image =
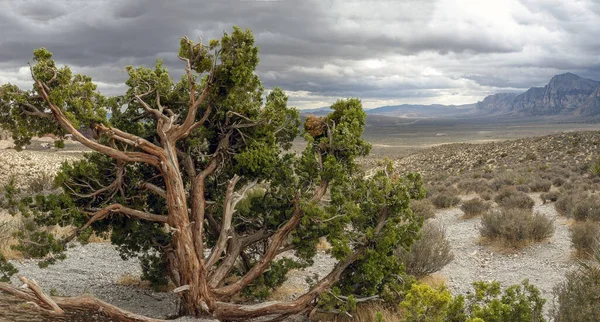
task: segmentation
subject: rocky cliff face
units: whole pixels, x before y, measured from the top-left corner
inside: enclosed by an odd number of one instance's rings
[[[498,94],[490,95],[486,97],[483,101],[478,102],[476,105],[476,109],[484,111],[491,113],[505,113],[512,109],[512,102],[518,94],[510,93],[500,93]]]
[[[512,94],[498,94],[489,96],[477,104],[478,111],[487,114],[504,114],[534,116],[553,115],[581,115],[583,116],[600,114],[600,82],[583,78],[571,73],[558,75],[553,77],[545,87],[533,87],[524,93],[511,97]]]

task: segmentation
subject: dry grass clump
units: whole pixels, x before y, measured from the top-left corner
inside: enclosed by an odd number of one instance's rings
[[[505,208],[513,208],[526,209],[531,210],[535,204],[534,200],[525,193],[517,190],[513,187],[503,187],[494,199],[494,200],[500,207]]]
[[[588,220],[584,222],[576,222],[571,225],[569,229],[572,247],[576,250],[577,257],[589,257],[593,252],[594,248],[600,246],[599,240],[600,238],[600,223],[594,222]]]
[[[425,219],[433,218],[435,215],[435,207],[430,200],[426,199],[417,200],[413,198],[410,202],[410,208],[413,212],[415,215],[423,217]]]
[[[554,222],[541,214],[535,213],[528,209],[512,208],[504,208],[490,211],[482,217],[479,230],[481,236],[492,241],[501,241],[505,246],[516,247],[524,247],[528,242],[535,241],[541,241],[552,236],[554,232]]]
[[[150,282],[148,281],[142,281],[140,277],[132,274],[124,274],[126,275],[121,276],[116,283],[119,285],[126,286],[134,286],[144,288],[150,288]]]
[[[451,188],[444,188],[438,191],[433,193],[431,197],[429,198],[432,203],[438,208],[449,208],[457,205],[462,200],[458,196],[458,192],[456,189],[449,187]]]
[[[405,269],[407,273],[419,278],[436,272],[440,270],[454,259],[449,242],[446,238],[445,229],[440,225],[430,221],[426,221],[421,230],[421,238],[414,243],[409,252],[402,248],[397,249],[396,253],[401,263],[405,264]]]
[[[480,215],[488,211],[490,207],[490,203],[482,200],[478,198],[476,198],[463,202],[460,208],[464,213],[464,218],[472,218]]]

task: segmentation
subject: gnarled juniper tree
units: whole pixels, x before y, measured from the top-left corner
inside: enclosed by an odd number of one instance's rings
[[[174,283],[181,298],[180,314],[235,320],[267,315],[278,317],[305,312],[319,305],[332,305],[334,300],[346,299],[351,305],[353,297],[395,292],[401,282],[402,269],[393,253],[398,246],[408,247],[417,236],[422,222],[408,210],[409,199],[423,195],[419,176],[392,177],[392,172],[383,170],[367,178],[354,159],[369,154],[370,145],[361,138],[367,118],[358,99],[341,100],[332,105],[330,114],[321,118],[310,117],[305,125],[306,148],[300,153],[288,152],[300,131],[299,111],[287,106],[287,96],[278,88],[266,94],[255,72],[258,61],[258,51],[251,32],[235,28],[232,33],[206,45],[182,38],[178,55],[186,71],[177,83],[159,61],[154,68],[128,66],[127,94],[117,97],[102,97],[89,76],[72,74],[68,67],[58,67],[47,49],[36,49],[32,67],[33,89],[26,91],[8,83],[0,88],[0,126],[10,131],[17,147],[27,145],[33,136],[52,133],[61,138],[68,134],[91,150],[81,161],[63,165],[54,182],[63,189],[60,194],[24,198],[19,209],[39,227],[52,224],[75,227],[75,233],[65,239],[57,239],[43,231],[24,231],[21,239],[35,241],[19,247],[24,253],[42,256],[63,251],[66,242],[76,237],[83,241],[93,232],[110,232],[111,241],[125,257],[139,256],[143,265],[144,277],[156,284]],[[320,236],[326,236],[332,245],[332,255],[339,261],[329,274],[313,283],[308,291],[293,301],[247,306],[238,296],[265,298],[274,287],[282,284],[289,269],[310,265]],[[94,140],[81,134],[81,129],[93,129]],[[293,258],[277,256],[287,251],[295,252]],[[45,245],[41,250],[32,245]]]

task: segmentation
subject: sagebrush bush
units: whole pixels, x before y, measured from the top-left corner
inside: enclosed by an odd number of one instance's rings
[[[540,197],[544,203],[551,202],[556,202],[558,199],[560,195],[560,193],[556,191],[549,191],[551,192],[543,193],[540,196]]]
[[[470,218],[478,216],[488,211],[490,207],[489,203],[478,198],[475,198],[464,202],[463,203],[460,208],[464,213],[464,218]]]
[[[426,199],[416,200],[418,199],[412,199],[410,202],[410,208],[413,212],[415,215],[423,217],[425,219],[433,218],[435,216],[435,212],[436,208],[435,207],[430,200]]]
[[[484,200],[489,201],[493,199],[494,193],[491,189],[486,189],[488,190],[485,190],[478,192],[479,197],[483,199]]]
[[[46,173],[42,173],[34,177],[29,181],[29,185],[28,189],[31,194],[35,194],[52,189],[54,184],[54,177],[50,174]]]
[[[584,222],[576,222],[569,228],[572,247],[576,250],[579,256],[587,256],[591,255],[595,247],[598,247],[600,236],[600,223],[594,222],[588,220]]]
[[[600,221],[600,198],[596,196],[587,196],[576,201],[572,209],[570,217],[571,217],[577,220],[584,220],[589,219],[597,221]]]
[[[557,212],[561,215],[566,217],[570,217],[575,204],[577,200],[584,197],[580,191],[576,192],[572,190],[565,190],[558,198],[554,206]]]
[[[449,208],[457,205],[461,200],[458,196],[456,189],[443,189],[434,194],[429,198],[432,203],[438,208]]]
[[[457,185],[458,189],[465,194],[474,193],[485,190],[489,189],[489,186],[486,180],[478,180],[468,179],[466,180],[460,181]]]
[[[580,269],[570,272],[566,274],[566,280],[557,285],[553,290],[555,300],[550,312],[555,322],[570,322],[574,321],[581,322],[600,322],[600,249],[596,248],[593,263],[589,264],[584,262],[580,262]]]
[[[519,185],[515,186],[516,190],[526,193],[527,193],[531,192],[531,188],[527,185],[521,184],[523,185]]]
[[[455,258],[451,250],[450,244],[446,237],[445,229],[441,226],[431,221],[426,221],[423,226],[421,232],[421,237],[414,243],[409,252],[402,248],[397,249],[396,253],[400,262],[404,264],[406,273],[418,277],[422,277],[436,272],[440,270]]]
[[[507,186],[511,186],[515,185],[516,181],[514,178],[506,175],[499,175],[490,182],[489,185],[493,190],[498,191],[502,189],[503,187]]]
[[[499,240],[503,242],[508,246],[520,247],[530,241],[539,241],[551,237],[554,232],[554,222],[538,212],[534,214],[531,210],[515,208],[503,208],[491,210],[482,217],[479,230],[482,237],[488,238],[491,240]]]
[[[535,203],[526,193],[517,190],[513,187],[504,187],[499,191],[494,200],[500,207],[505,208],[514,208],[527,209],[531,210]]]
[[[566,181],[566,180],[561,177],[556,177],[552,179],[552,185],[554,185],[556,187],[560,187],[564,185]]]
[[[542,179],[538,179],[536,180],[532,180],[528,185],[532,192],[548,192],[552,186],[552,182],[549,180]]]

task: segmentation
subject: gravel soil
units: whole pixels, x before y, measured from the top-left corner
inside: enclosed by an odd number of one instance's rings
[[[565,273],[577,265],[571,258],[570,239],[566,220],[558,216],[552,203],[542,204],[538,194],[530,194],[536,201],[534,209],[555,221],[555,233],[549,240],[529,246],[517,252],[504,252],[479,244],[478,218],[466,220],[461,218],[463,212],[458,208],[437,211],[435,220],[444,226],[455,256],[454,260],[439,273],[445,277],[447,285],[454,294],[465,294],[472,290],[471,283],[478,280],[498,280],[505,286],[519,283],[526,278],[541,290],[543,296],[548,300],[545,306],[547,311],[552,305],[552,288],[563,279]],[[139,277],[141,273],[138,260],[132,259],[124,261],[110,243],[92,243],[85,246],[76,245],[69,250],[67,259],[45,269],[40,269],[35,260],[18,260],[13,262],[20,270],[19,274],[34,279],[48,292],[65,296],[74,296],[88,293],[126,310],[157,318],[165,318],[176,313],[176,296],[168,293],[157,293],[146,287],[122,285],[123,276]],[[22,185],[26,186],[28,180],[44,173],[54,173],[62,161],[71,161],[81,158],[82,150],[73,144],[72,149],[57,151],[43,147],[18,152],[8,149],[0,149],[0,184],[5,184],[9,174],[15,174]],[[319,252],[312,267],[302,270],[290,271],[289,280],[274,294],[277,300],[292,300],[309,287],[305,278],[316,274],[322,277],[330,271],[336,261],[323,252]],[[203,321],[182,317],[179,321]],[[13,283],[20,285],[16,278]]]
[[[479,244],[478,218],[466,220],[460,218],[463,213],[457,208],[438,211],[435,220],[444,226],[456,258],[440,272],[446,279],[448,288],[455,294],[466,294],[472,290],[471,283],[479,280],[488,281],[497,280],[504,286],[520,283],[524,279],[528,279],[541,290],[543,297],[547,299],[546,310],[552,305],[552,288],[564,278],[564,274],[575,267],[575,262],[570,257],[571,250],[567,222],[558,216],[552,204],[542,204],[538,194],[531,194],[536,201],[534,210],[554,219],[556,230],[553,237],[541,243],[533,244],[517,252],[502,252]],[[49,293],[51,289],[60,295],[73,296],[86,293],[133,312],[157,318],[165,318],[176,313],[176,297],[167,293],[157,293],[147,288],[120,285],[119,280],[124,276],[137,276],[141,274],[138,261],[134,259],[123,261],[115,249],[108,243],[93,243],[85,246],[75,246],[69,250],[67,259],[45,269],[40,269],[35,260],[14,261],[21,275],[33,278]],[[312,267],[302,270],[291,270],[289,280],[275,293],[279,300],[292,300],[309,287],[305,278],[316,274],[321,277],[328,273],[336,262],[324,252],[319,252]],[[195,319],[183,318],[178,321],[201,321]]]
[[[570,258],[571,250],[567,220],[558,216],[553,203],[542,204],[538,194],[529,194],[536,202],[534,210],[554,220],[555,228],[555,233],[549,240],[531,245],[519,251],[509,252],[495,250],[488,246],[480,245],[478,226],[480,218],[475,218],[467,220],[459,218],[464,214],[459,208],[438,211],[435,220],[444,226],[455,256],[455,260],[439,271],[447,280],[447,285],[453,294],[466,294],[472,290],[471,282],[480,280],[485,281],[497,280],[504,286],[519,284],[522,280],[527,279],[540,290],[542,295],[547,301],[544,307],[547,312],[552,305],[553,296],[551,291],[555,285],[563,280],[566,272],[575,268],[576,262]]]

